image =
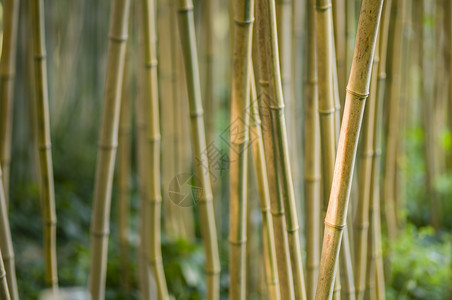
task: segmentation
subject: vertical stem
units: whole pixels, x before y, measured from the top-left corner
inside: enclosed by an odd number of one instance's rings
[[[191,127],[193,142],[193,152],[198,162],[196,164],[196,175],[200,185],[201,191],[198,197],[198,206],[200,210],[201,227],[206,256],[207,295],[206,299],[219,299],[219,279],[220,267],[213,204],[213,199],[209,172],[207,172],[209,165],[206,149],[206,143],[204,125],[198,62],[197,55],[193,10],[193,4],[191,0],[179,0],[179,30],[183,52],[191,121]]]
[[[246,110],[249,108],[250,100],[250,79],[251,53],[252,31],[254,19],[254,0],[240,1],[234,2],[233,8],[234,14],[233,63],[232,76],[231,121],[230,144],[231,142],[230,154],[230,224],[229,237],[230,251],[229,255],[230,291],[229,290],[230,299],[245,299],[246,293],[246,238],[247,194],[247,166],[249,139],[249,114]]]
[[[105,299],[105,289],[108,243],[112,184],[117,145],[121,94],[126,46],[128,27],[128,21],[130,0],[114,0],[112,8],[110,24],[109,44],[103,110],[99,141],[99,146],[96,170],[96,174],[94,194],[94,205],[91,223],[91,267],[90,272],[89,287],[93,300]]]
[[[43,0],[35,0],[32,12],[34,44],[34,57],[35,83],[36,93],[35,91],[37,114],[37,128],[36,132],[38,138],[41,179],[41,203],[44,227],[44,247],[46,271],[45,280],[48,286],[56,291],[58,284],[56,246],[56,218],[54,194],[53,168],[52,163],[49,111],[47,78],[46,57],[45,30],[44,4]]]
[[[0,120],[0,163],[3,169],[3,184],[7,203],[9,196],[9,169],[11,157],[11,146],[12,126],[13,108],[14,88],[16,65],[17,33],[19,14],[19,0],[4,0],[4,9],[2,54],[0,62],[0,108],[1,113]],[[10,291],[12,295],[12,299],[15,299],[14,291]]]
[[[0,251],[0,299],[6,300],[10,300],[10,294],[8,288],[7,277],[3,263],[2,255]]]
[[[316,299],[328,299],[332,295],[334,279],[336,275],[336,268],[343,231],[345,227],[347,210],[355,157],[358,140],[365,103],[369,90],[372,63],[383,0],[364,0],[362,5],[358,28],[355,51],[347,91],[346,102],[342,124],[331,192],[326,218],[319,278],[316,295]]]

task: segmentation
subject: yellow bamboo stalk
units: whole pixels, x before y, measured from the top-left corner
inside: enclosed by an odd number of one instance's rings
[[[9,294],[7,279],[5,269],[3,263],[2,255],[0,251],[0,299],[8,300],[12,299],[10,297],[10,292]]]
[[[276,19],[275,4],[274,0],[266,0],[266,14],[261,15],[267,23],[264,34],[267,50],[266,58],[269,60],[270,64],[269,70],[271,75],[270,79],[274,89],[270,99],[270,107],[272,126],[274,133],[274,148],[276,148],[278,169],[280,172],[281,193],[287,212],[285,215],[286,219],[289,247],[289,251],[294,285],[295,299],[306,299],[305,287],[298,229],[299,231],[298,221],[289,155],[289,151],[287,139],[287,133],[284,114],[284,102],[281,77],[279,61],[278,42],[276,26]]]
[[[280,286],[281,299],[294,299],[294,288],[289,254],[288,235],[286,228],[286,223],[284,205],[281,195],[280,184],[276,158],[277,154],[274,147],[274,136],[272,126],[270,107],[271,103],[269,103],[273,93],[273,85],[270,81],[270,62],[267,58],[267,53],[266,34],[268,25],[265,19],[267,15],[266,1],[255,1],[256,5],[256,27],[254,42],[254,47],[257,58],[254,62],[258,62],[259,77],[258,94],[258,101],[262,125],[264,147],[267,164],[268,185],[270,198],[270,206],[272,217],[275,241],[278,275]]]
[[[367,96],[369,92],[372,62],[372,58],[374,53],[383,0],[363,0],[358,28],[354,57],[348,85],[345,109],[342,123],[332,188],[326,218],[319,278],[316,294],[316,299],[327,299],[332,296],[334,279],[336,275],[336,267],[343,231],[345,227],[350,188],[356,151],[363,113]]]
[[[3,284],[5,283],[0,284],[0,299],[11,299],[15,300],[19,298],[15,268],[15,260],[10,228],[7,211],[6,198],[5,196],[3,184],[0,183],[0,247],[2,258],[0,259],[0,276],[7,284],[6,290]],[[4,291],[8,291],[8,298],[3,298],[2,296],[6,296],[6,292]],[[2,171],[0,166],[0,179],[2,179]],[[6,276],[1,276],[1,275],[6,272]]]
[[[251,72],[251,98],[250,109],[251,113],[250,120],[250,138],[253,158],[257,180],[258,192],[260,200],[260,208],[262,216],[263,249],[264,253],[265,279],[268,291],[269,299],[275,300],[280,299],[280,290],[278,278],[276,255],[275,240],[273,228],[273,224],[270,211],[270,196],[268,182],[267,171],[262,134],[261,122],[258,109],[256,86],[253,72]]]
[[[97,162],[94,195],[93,213],[91,221],[91,267],[90,272],[89,287],[93,300],[100,300],[105,298],[105,287],[110,215],[112,183],[117,146],[121,93],[126,47],[128,28],[128,23],[130,0],[114,0],[112,7],[110,25],[109,44],[103,110],[99,141],[99,146]]]
[[[158,295],[158,299],[165,300],[169,298],[162,262],[160,229],[161,223],[161,204],[162,202],[160,180],[160,136],[159,113],[159,100],[157,70],[157,43],[155,4],[154,0],[142,0],[142,19],[144,39],[144,57],[145,93],[148,103],[148,111],[149,117],[148,122],[148,136],[150,164],[152,167],[149,174],[149,202],[150,208],[149,223],[150,229],[148,259],[152,269],[157,288]]]
[[[2,54],[0,62],[0,108],[1,113],[0,122],[0,163],[3,169],[3,184],[7,203],[9,195],[9,169],[11,157],[11,142],[12,128],[13,106],[14,87],[16,64],[17,33],[19,13],[19,0],[5,0],[3,8],[3,29]],[[14,294],[11,290],[13,300]]]
[[[45,280],[48,286],[56,292],[58,285],[56,245],[56,218],[54,194],[53,168],[52,163],[49,115],[48,90],[47,81],[46,54],[44,18],[44,4],[43,0],[34,0],[32,12],[34,54],[35,90],[37,114],[37,128],[36,132],[39,148],[39,152],[41,184],[41,205],[44,227],[44,247],[46,271]]]
[[[199,181],[201,190],[197,199],[200,212],[202,234],[204,241],[206,260],[207,292],[207,299],[219,299],[219,281],[220,265],[219,260],[216,229],[214,216],[213,199],[209,172],[205,172],[209,165],[207,154],[205,153],[206,145],[199,75],[193,12],[193,4],[191,0],[179,0],[179,31],[183,53],[187,85],[188,96],[190,112],[194,154],[198,161],[196,165],[196,175]]]
[[[343,102],[345,98],[346,80],[347,71],[346,70],[346,41],[346,0],[337,0],[332,3],[333,5],[332,9],[333,17],[333,28],[334,34],[336,63],[337,67],[337,76],[338,84],[339,98],[342,100],[341,105],[343,108]]]
[[[250,102],[250,76],[251,54],[252,31],[254,19],[254,0],[239,1],[233,3],[234,26],[233,49],[232,84],[231,107],[231,122],[232,126],[230,134],[230,198],[229,263],[230,285],[229,295],[230,299],[246,299],[246,242],[247,190],[247,169],[249,138],[249,116],[247,112]]]
[[[320,136],[318,106],[317,67],[316,58],[315,13],[315,0],[307,0],[306,12],[308,28],[307,51],[307,73],[305,107],[305,115],[304,119],[305,123],[305,130],[304,137],[305,141],[304,158],[305,168],[304,172],[306,211],[306,268],[307,272],[306,281],[307,300],[314,300],[318,273],[320,249],[320,209],[322,200],[321,197],[320,144]]]

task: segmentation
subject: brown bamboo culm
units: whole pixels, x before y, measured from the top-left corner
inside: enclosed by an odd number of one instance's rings
[[[128,32],[128,23],[130,0],[115,0],[112,4],[110,24],[109,43],[107,62],[107,66],[102,117],[102,121],[100,131],[94,193],[94,197],[93,212],[91,222],[91,262],[89,282],[89,287],[91,294],[92,300],[101,300],[105,298],[105,289],[108,243],[109,231],[109,225],[111,202],[111,193],[114,168],[118,139],[118,133],[122,84],[126,47]]]
[[[37,128],[36,132],[39,149],[40,173],[41,181],[41,205],[44,228],[44,249],[46,272],[45,278],[46,284],[56,292],[58,285],[56,243],[56,218],[54,194],[53,167],[52,162],[49,111],[47,79],[46,56],[45,30],[44,4],[43,0],[34,0],[32,8],[33,41],[34,51],[35,91],[37,115]]]
[[[276,253],[274,232],[273,227],[273,223],[270,210],[270,196],[268,184],[267,169],[267,163],[265,159],[264,147],[262,133],[261,122],[259,112],[254,74],[252,71],[250,81],[251,85],[250,122],[250,138],[252,149],[252,153],[257,179],[258,192],[260,200],[260,206],[262,217],[263,246],[265,271],[265,278],[270,299],[280,299],[280,290],[277,269]]]
[[[213,202],[213,197],[211,187],[208,158],[206,151],[206,142],[199,75],[193,11],[193,4],[191,0],[179,0],[179,31],[183,53],[188,95],[189,105],[190,110],[193,152],[197,162],[195,167],[197,180],[201,191],[197,195],[197,201],[200,212],[200,222],[205,251],[206,259],[207,294],[206,299],[219,299],[219,280],[220,266],[217,241],[217,235],[214,215]]]
[[[149,155],[150,159],[149,163],[152,167],[149,174],[149,190],[148,194],[149,198],[149,220],[150,224],[149,241],[149,248],[148,259],[152,269],[157,288],[158,295],[158,299],[165,300],[169,298],[163,267],[161,249],[161,240],[160,236],[161,228],[161,207],[162,199],[161,195],[160,176],[161,172],[160,165],[160,141],[158,85],[157,78],[157,47],[155,3],[153,0],[142,0],[142,19],[144,39],[143,38],[144,56],[144,62],[143,66],[145,70],[144,94],[148,102],[148,129]]]
[[[0,62],[0,109],[1,113],[0,120],[0,163],[3,170],[3,184],[7,203],[9,196],[9,169],[11,157],[11,144],[14,90],[16,64],[17,32],[19,13],[19,0],[5,0],[3,8],[4,9],[2,54]],[[13,291],[10,291],[12,299],[15,299]]]
[[[7,276],[0,276],[0,278],[5,278],[2,281],[6,280],[7,284],[8,294],[8,298],[15,300],[19,299],[15,267],[15,259],[13,246],[8,216],[7,211],[7,207],[3,184],[2,185],[0,181],[0,247],[2,258],[0,261],[1,265],[0,272],[2,275],[5,271]],[[3,294],[3,283],[0,285],[0,299],[5,299],[1,297],[2,296],[7,294]],[[2,171],[0,166],[0,180],[2,179]]]
[[[245,299],[246,291],[246,238],[247,194],[247,170],[249,138],[249,114],[248,110],[250,103],[250,77],[252,33],[254,18],[254,0],[239,1],[233,3],[234,26],[233,45],[232,85],[231,106],[231,120],[232,128],[230,134],[230,198],[229,257],[230,288],[229,293],[230,299]]]
[[[320,136],[318,106],[317,68],[316,57],[315,18],[315,0],[308,0],[306,4],[308,30],[307,41],[307,73],[305,107],[304,111],[305,131],[304,135],[305,143],[304,154],[305,168],[304,172],[306,211],[306,291],[308,300],[313,300],[315,296],[315,288],[317,280],[320,255],[320,214],[322,201],[321,196],[320,145]]]
[[[364,0],[362,4],[358,27],[354,56],[349,80],[347,88],[347,94],[341,130],[332,186],[327,213],[325,220],[325,227],[320,268],[319,280],[316,293],[316,299],[328,299],[332,295],[334,279],[336,275],[336,267],[343,231],[345,227],[348,204],[355,157],[364,108],[369,91],[373,55],[374,53],[383,0]]]
[[[269,75],[270,62],[267,58],[266,32],[268,25],[265,19],[267,15],[267,5],[266,1],[259,0],[255,2],[256,6],[256,18],[254,40],[254,53],[257,58],[254,60],[257,64],[259,84],[258,85],[258,102],[262,125],[264,151],[267,164],[268,190],[269,188],[270,203],[275,241],[277,265],[281,299],[294,299],[293,281],[289,255],[288,234],[286,228],[286,223],[284,205],[281,195],[280,186],[280,179],[277,171],[276,152],[274,148],[273,133],[270,108],[273,91],[273,85],[270,81]]]

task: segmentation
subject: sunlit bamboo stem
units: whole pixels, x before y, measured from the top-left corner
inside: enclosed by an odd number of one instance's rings
[[[53,167],[52,162],[49,111],[46,59],[45,28],[44,5],[43,0],[33,0],[32,18],[34,43],[34,51],[35,91],[37,115],[37,128],[36,132],[39,148],[40,172],[41,180],[41,205],[44,227],[44,247],[46,271],[45,280],[48,286],[56,291],[58,284],[56,242],[56,218],[54,193]]]
[[[2,255],[0,251],[0,299],[8,300],[12,299],[10,297],[10,292],[9,294],[7,279],[5,269],[3,263]]]
[[[214,218],[213,199],[211,188],[208,157],[206,151],[206,144],[203,115],[199,74],[194,23],[193,8],[193,4],[191,0],[179,0],[179,31],[183,53],[190,111],[193,148],[194,155],[197,161],[196,166],[196,174],[201,190],[197,197],[198,205],[200,212],[200,221],[205,250],[206,260],[207,292],[207,299],[219,299],[219,278],[220,268],[215,220]]]
[[[93,300],[101,300],[105,298],[105,288],[110,215],[112,183],[117,146],[121,94],[128,28],[128,23],[130,0],[115,0],[112,5],[110,25],[110,37],[107,62],[107,67],[104,96],[103,112],[99,140],[98,156],[97,160],[93,210],[91,222],[91,265],[89,283],[89,287]]]
[[[316,299],[328,299],[332,295],[334,279],[336,275],[336,267],[343,231],[345,227],[350,188],[356,151],[363,113],[369,90],[372,62],[382,7],[383,0],[363,0],[358,28],[354,57],[348,85],[344,114],[342,123],[333,181],[325,223],[325,227],[320,268],[319,280],[316,293]]]

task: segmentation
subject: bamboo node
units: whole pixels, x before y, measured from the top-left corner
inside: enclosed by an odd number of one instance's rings
[[[98,237],[105,237],[109,235],[109,230],[107,229],[103,231],[101,231],[91,230],[91,235]]]
[[[319,109],[318,111],[320,115],[328,115],[332,114],[336,112],[336,110],[334,107],[333,109],[323,110]]]
[[[178,8],[178,12],[181,13],[192,11],[193,11],[193,4],[191,4],[187,5],[188,6]]]
[[[381,80],[385,80],[387,76],[386,73],[387,72],[382,72],[378,74],[378,79]]]
[[[205,270],[206,275],[216,275],[220,273],[220,268],[214,268],[211,270],[207,269],[207,266]]]
[[[259,84],[263,86],[269,86],[269,81],[267,80],[259,80]]]
[[[202,109],[201,110],[197,110],[197,111],[190,112],[190,118],[197,118],[203,116],[204,113]]]
[[[41,53],[43,54],[38,54],[34,55],[34,60],[37,61],[41,61],[46,59],[47,55],[46,53]]]
[[[241,245],[246,244],[247,240],[246,238],[241,240],[235,241],[234,241],[230,239],[229,238],[229,243],[233,245]]]
[[[50,143],[46,143],[48,144],[39,145],[39,151],[46,151],[51,149],[51,145]]]
[[[111,34],[110,33],[109,38],[111,41],[121,43],[127,41],[128,37],[128,35],[127,34],[119,36],[116,36]]]
[[[282,111],[284,108],[285,107],[284,104],[280,104],[282,105],[274,105],[276,106],[270,105],[269,108],[270,106],[270,110],[275,111]]]
[[[119,146],[118,145],[117,143],[108,144],[98,143],[98,148],[104,150],[110,150],[115,149]]]
[[[304,179],[305,181],[310,182],[317,182],[321,180],[321,177],[319,176],[305,176]]]
[[[284,216],[284,210],[279,210],[275,212],[276,211],[271,210],[270,213],[271,211],[272,216]]]
[[[291,234],[297,232],[299,230],[299,226],[298,225],[294,227],[289,229],[286,229],[287,233]]]
[[[152,69],[157,67],[158,65],[158,61],[155,59],[148,62],[144,62],[146,63],[144,64],[146,69]]]
[[[6,271],[2,271],[4,272],[0,273],[0,279],[2,279],[6,277]]]
[[[339,231],[343,231],[346,226],[346,224],[340,225],[338,225],[332,224],[326,221],[324,221],[325,225],[329,227]]]
[[[366,100],[369,94],[370,93],[363,94],[353,91],[347,87],[346,89],[347,93],[348,93],[356,97],[360,100]]]
[[[323,5],[316,5],[316,10],[319,11],[326,11],[330,9],[331,9],[332,5],[330,2],[329,4],[325,5],[321,6]]]
[[[0,76],[1,79],[4,80],[9,80],[15,77],[15,72],[4,72],[6,73],[1,73]]]
[[[370,150],[371,151],[363,151],[361,154],[362,157],[367,158],[372,157],[374,155],[374,151]]]
[[[254,23],[254,18],[252,18],[248,20],[238,20],[234,18],[234,22],[238,25],[240,26],[244,26],[249,25]]]

